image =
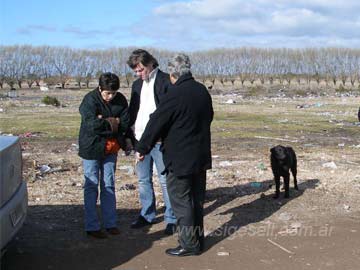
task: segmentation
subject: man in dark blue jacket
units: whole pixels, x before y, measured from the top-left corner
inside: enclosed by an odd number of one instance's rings
[[[162,145],[162,150],[164,157],[165,169],[168,173],[167,178],[167,185],[171,204],[177,219],[180,246],[166,251],[168,255],[179,256],[198,255],[204,248],[203,208],[206,186],[206,170],[211,169],[211,142],[210,127],[213,117],[212,99],[205,86],[194,80],[190,71],[191,64],[187,55],[179,54],[169,61],[170,80],[174,85],[170,87],[168,93],[162,101],[157,109],[152,115],[140,140],[135,149],[139,153],[138,157],[139,161],[150,151],[159,138],[163,138]]]

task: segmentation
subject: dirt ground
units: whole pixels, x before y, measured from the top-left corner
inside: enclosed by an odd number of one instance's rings
[[[174,258],[164,254],[165,249],[177,246],[177,236],[164,236],[163,207],[160,188],[155,177],[154,182],[157,197],[158,223],[146,229],[134,230],[129,228],[131,222],[137,217],[140,206],[138,200],[137,179],[133,172],[134,157],[119,154],[116,183],[117,209],[121,234],[104,240],[96,240],[86,237],[83,228],[83,198],[81,161],[77,154],[77,142],[78,106],[85,91],[50,92],[67,106],[60,108],[38,106],[44,93],[32,90],[19,93],[19,98],[11,100],[4,98],[0,100],[0,131],[4,134],[11,133],[22,136],[24,175],[28,185],[29,199],[28,217],[25,225],[9,247],[1,262],[1,270],[44,269],[207,269],[360,269],[360,208],[359,204],[360,178],[360,141],[357,131],[359,127],[357,119],[358,98],[350,96],[314,97],[276,97],[244,98],[240,95],[213,95],[215,118],[212,127],[213,170],[208,171],[207,194],[205,207],[206,251],[198,257]],[[277,144],[291,145],[297,153],[299,192],[291,188],[290,199],[272,199],[274,190],[269,160],[269,148]],[[35,124],[29,124],[26,130],[20,128],[10,128],[9,121],[14,126],[26,126],[31,119],[42,118],[44,112],[51,115],[52,126],[60,126],[60,131],[53,132],[39,129]],[[65,115],[75,118],[70,124],[63,123],[60,118]],[[17,119],[23,119],[30,113],[29,118],[18,124],[14,124]]]

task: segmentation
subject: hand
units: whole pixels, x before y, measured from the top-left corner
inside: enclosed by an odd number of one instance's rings
[[[132,150],[134,150],[134,148],[132,142],[130,138],[126,138],[125,141],[125,150],[124,148],[125,154],[126,156],[130,155]]]
[[[119,118],[109,117],[104,120],[108,121],[111,127],[111,129],[114,134],[117,134],[118,132],[118,127],[120,120]]]
[[[136,151],[135,156],[137,161],[143,161],[145,157],[145,156],[137,152]]]

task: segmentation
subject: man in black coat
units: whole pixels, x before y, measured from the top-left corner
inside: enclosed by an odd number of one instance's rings
[[[129,108],[130,120],[130,129],[127,136],[132,137],[135,145],[142,135],[150,116],[158,106],[161,100],[165,95],[170,84],[169,74],[162,72],[158,67],[158,62],[147,50],[137,49],[130,56],[127,62],[129,66],[136,74],[139,78],[133,83]],[[139,179],[139,194],[141,205],[141,210],[137,219],[132,223],[131,228],[138,229],[152,224],[156,217],[156,200],[153,185],[153,164],[155,164],[158,174],[158,176],[163,195],[163,199],[165,206],[164,218],[166,225],[164,233],[168,235],[173,234],[176,228],[176,219],[172,209],[167,190],[166,181],[166,176],[162,173],[165,168],[163,160],[163,156],[160,150],[160,137],[148,152],[143,161],[136,164],[136,172]]]
[[[167,185],[171,204],[177,219],[180,246],[166,250],[167,255],[180,256],[197,255],[202,251],[204,244],[203,211],[203,205],[205,197],[206,181],[206,170],[211,169],[211,142],[210,127],[213,117],[212,100],[205,86],[194,80],[190,71],[190,62],[188,56],[181,53],[169,61],[170,80],[174,84],[151,117],[139,142],[135,148],[138,153],[138,159],[142,160],[143,156],[148,153],[159,138],[163,138],[162,145],[162,150],[164,157],[165,168],[168,173],[167,178]]]

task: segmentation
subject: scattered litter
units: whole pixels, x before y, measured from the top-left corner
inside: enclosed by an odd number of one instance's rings
[[[301,105],[297,105],[296,108],[298,109],[309,108],[310,106],[311,105],[303,104]]]
[[[314,107],[318,108],[323,106],[323,104],[319,102],[311,105],[307,104],[302,104],[296,105],[296,108],[299,109],[303,109],[307,108]]]
[[[322,164],[323,167],[326,168],[337,169],[337,165],[332,161],[333,162],[330,162]]]
[[[267,170],[266,165],[265,167],[264,162],[263,164],[262,162],[258,164],[257,168],[263,171]]]
[[[126,174],[129,175],[133,175],[134,173],[134,168],[133,166],[125,165],[124,166],[120,166],[119,169],[122,170],[127,171]]]
[[[219,161],[219,166],[223,167],[227,167],[232,166],[232,163],[228,161],[221,161],[220,163]]]
[[[39,176],[40,178],[46,174],[58,172],[70,171],[70,169],[61,167],[61,166],[53,168],[50,166],[45,164],[40,166],[37,166],[37,163],[34,159],[33,164],[34,168],[38,171],[34,172],[33,180],[36,181]]]
[[[269,137],[261,136],[254,136],[255,138],[264,139],[273,140],[284,141],[291,142],[295,143],[299,141],[297,140],[292,140],[280,138]]]
[[[136,190],[136,186],[133,184],[126,184],[122,186],[118,189],[121,190]]]
[[[79,150],[79,145],[77,144],[73,144],[75,143],[71,144],[71,147],[74,149]]]
[[[338,147],[344,147],[345,145],[345,143],[342,143],[338,144]]]
[[[19,134],[19,137],[24,138],[38,137],[40,134],[40,132],[26,132],[22,134]]]
[[[252,182],[251,181],[250,186],[255,188],[259,188],[263,185],[262,184],[261,182]]]
[[[74,182],[73,181],[72,186],[80,187],[84,186],[80,183],[76,183]]]
[[[276,246],[282,250],[288,253],[294,255],[292,254],[296,254],[295,253],[285,248],[279,244],[269,239],[267,239],[267,241]]]
[[[49,91],[49,88],[46,86],[40,86],[40,90],[43,91]]]
[[[224,103],[229,104],[235,104],[236,102],[236,101],[232,99],[229,99]]]
[[[51,170],[50,166],[46,165],[41,165],[39,169],[41,174],[43,174],[49,172]]]
[[[16,98],[17,96],[17,92],[15,88],[11,88],[9,92],[8,90],[7,96],[10,98]]]
[[[0,112],[4,112],[4,109],[2,108],[0,108]]]
[[[287,119],[281,119],[283,120],[279,120],[278,123],[286,123],[290,121]]]
[[[349,206],[351,205],[348,205],[344,204],[343,206],[344,210],[349,211],[351,207]]]
[[[218,254],[216,255],[221,256],[228,256],[231,254],[229,252],[221,251],[216,253]]]
[[[307,147],[313,147],[314,145],[315,144],[307,143],[309,144],[305,144],[302,146]]]

